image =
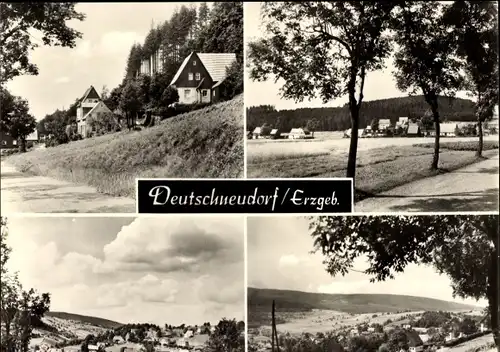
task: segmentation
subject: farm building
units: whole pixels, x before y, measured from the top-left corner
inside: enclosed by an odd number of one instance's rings
[[[440,136],[447,137],[452,137],[456,136],[457,128],[457,124],[451,123],[443,123],[441,124],[440,125]]]
[[[408,117],[399,117],[398,121],[396,123],[396,127],[403,127],[403,126],[408,124],[409,122],[409,121]]]
[[[281,133],[283,133],[278,129],[272,129],[270,133],[271,138],[274,139],[279,139],[281,137]]]
[[[412,123],[408,125],[407,133],[405,133],[409,136],[420,136],[421,134],[421,130],[419,125],[417,124]]]
[[[232,53],[199,53],[193,52],[185,58],[171,82],[169,85],[177,89],[179,97],[179,102],[184,104],[205,103],[212,103],[218,101],[220,97],[220,90],[223,86],[226,76],[226,71],[236,60],[236,54]]]
[[[252,134],[252,138],[254,139],[258,139],[260,137],[261,133],[261,127],[257,127],[253,130]]]
[[[412,352],[419,352],[423,351],[424,346],[422,340],[416,331],[412,330],[405,330],[405,333],[408,339],[409,351]]]
[[[17,140],[16,140],[9,135],[9,134],[2,131],[0,131],[1,143],[1,149],[7,149],[18,148],[18,145]]]
[[[366,135],[366,130],[364,129],[358,129],[358,137],[365,137]],[[349,129],[344,132],[344,137],[349,138],[351,137],[351,133],[352,129]]]
[[[391,123],[390,119],[380,119],[378,123],[378,130],[381,131],[385,130],[391,127]]]
[[[292,128],[289,134],[288,138],[291,139],[305,139],[310,137],[311,133],[307,129],[301,128]]]
[[[187,330],[184,335],[184,338],[190,338],[194,336],[194,334],[192,330]]]

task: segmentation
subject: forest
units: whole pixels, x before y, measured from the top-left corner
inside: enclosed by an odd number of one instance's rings
[[[118,111],[126,119],[128,128],[135,124],[135,119],[145,111],[150,111],[155,115],[165,118],[200,107],[179,106],[174,111],[167,106],[178,101],[177,91],[168,86],[185,57],[192,51],[211,53],[236,53],[237,60],[228,70],[224,90],[221,94],[223,100],[228,100],[243,92],[243,2],[216,2],[210,7],[204,2],[197,7],[183,5],[176,9],[169,19],[151,28],[145,38],[144,43],[132,45],[126,63],[122,82],[111,90],[104,86],[99,94],[111,111]],[[57,110],[41,119],[37,126],[39,135],[52,135],[54,145],[81,138],[76,131],[76,109],[81,97],[76,97],[68,109]],[[149,58],[157,53],[161,53],[162,70],[152,76],[140,74],[141,61]],[[82,87],[82,92],[88,87]]]
[[[274,106],[262,105],[247,108],[247,128],[250,132],[256,127],[266,124],[286,132],[293,128],[306,127],[309,121],[316,120],[317,131],[341,131],[349,129],[351,125],[349,109],[347,105],[340,107],[308,108],[303,108],[291,110],[276,110]],[[369,101],[364,102],[360,112],[360,129],[370,125],[372,119],[390,119],[393,123],[401,117],[407,117],[412,120],[432,115],[422,95]],[[474,104],[471,100],[456,98],[440,97],[439,104],[442,121],[475,121]]]

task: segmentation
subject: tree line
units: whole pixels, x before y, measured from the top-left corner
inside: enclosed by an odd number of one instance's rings
[[[251,80],[260,81],[271,79],[284,82],[280,91],[282,97],[300,102],[307,98],[321,98],[325,103],[347,95],[351,132],[346,176],[355,180],[356,160],[358,145],[358,130],[362,125],[361,114],[367,73],[383,69],[387,58],[392,57],[395,65],[394,76],[397,88],[403,92],[423,95],[436,129],[433,158],[430,167],[435,170],[439,164],[439,140],[443,106],[438,98],[442,96],[454,96],[458,90],[466,90],[476,101],[474,112],[479,130],[478,157],[482,152],[482,122],[492,117],[494,108],[498,103],[498,14],[497,3],[492,1],[452,1],[448,2],[430,1],[377,1],[373,2],[354,1],[350,2],[275,2],[263,4],[261,8],[263,37],[249,44],[248,53]]]
[[[263,105],[259,106],[248,107],[246,115],[248,130],[252,130],[257,127],[265,124],[286,132],[293,128],[306,127],[311,120],[318,121],[316,130],[323,131],[343,131],[351,128],[351,121],[349,109],[347,105],[340,107],[304,108],[285,110],[276,110],[274,106]],[[430,112],[423,96],[410,96],[412,97],[393,98],[370,101],[364,103],[359,116],[359,128],[366,128],[375,119],[390,119],[393,124],[401,117],[407,117],[411,120],[418,120],[425,116],[428,116]],[[475,121],[475,105],[471,100],[456,98],[443,97],[439,97],[439,103],[441,107],[441,121],[461,121],[468,122]]]

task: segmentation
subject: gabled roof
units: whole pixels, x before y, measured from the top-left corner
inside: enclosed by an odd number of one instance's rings
[[[91,85],[86,91],[80,101],[82,102],[83,101],[86,99],[90,98],[91,99],[100,99],[100,97],[99,95],[93,86]]]
[[[390,125],[391,123],[390,119],[380,119],[379,121],[379,125]]]
[[[423,345],[423,341],[415,330],[406,330],[405,332],[408,339],[408,343],[410,347],[415,347]]]
[[[416,124],[410,124],[408,127],[407,133],[410,134],[418,134],[419,128],[420,127]]]
[[[224,79],[226,75],[226,70],[236,59],[236,54],[232,53],[197,53],[193,52],[185,58],[180,67],[176,73],[170,84],[170,85],[174,85],[179,78],[182,72],[193,55],[197,55],[199,59],[215,83]]]
[[[102,105],[103,106],[107,108],[105,109],[107,109],[112,113],[111,111],[106,105],[103,101],[99,101],[90,111],[83,116],[82,120],[85,120],[89,114],[91,114],[97,107]]]
[[[213,81],[217,82],[223,79],[226,75],[226,70],[236,59],[236,54],[232,53],[199,53],[198,56],[202,62],[206,69],[210,75]]]

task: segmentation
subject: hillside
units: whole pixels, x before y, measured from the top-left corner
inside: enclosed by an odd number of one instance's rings
[[[467,309],[473,309],[478,307],[440,300],[422,297],[385,294],[326,294],[284,290],[266,289],[248,288],[248,307],[249,311],[269,311],[274,299],[276,303],[276,309],[279,311],[309,311],[313,309],[318,309],[331,310],[355,314],[386,312],[394,312],[410,310],[415,311],[433,311],[440,310],[447,311]]]
[[[19,171],[46,176],[95,187],[99,192],[116,196],[135,197],[135,181],[137,177],[156,178],[236,178],[242,176],[244,163],[243,132],[243,95],[239,95],[232,100],[180,115],[164,120],[159,125],[138,131],[125,131],[69,143],[50,148],[33,150],[27,153],[14,155],[7,159],[7,163],[16,167]]]
[[[251,130],[265,123],[288,132],[292,128],[306,126],[309,120],[316,119],[319,123],[318,131],[338,131],[350,128],[350,113],[348,107],[302,108],[301,109],[276,111],[272,106],[259,106],[247,108],[247,129]],[[429,107],[422,96],[412,96],[368,101],[363,101],[360,113],[360,127],[365,128],[374,118],[389,119],[394,122],[401,117],[420,118],[429,112]],[[457,98],[451,99],[444,97],[439,98],[439,110],[442,121],[474,121],[474,103],[470,100]]]
[[[83,323],[101,327],[108,329],[113,329],[122,326],[123,324],[113,321],[97,317],[81,315],[77,314],[62,312],[52,312],[50,311],[44,314],[47,317],[52,317],[57,318],[63,320],[70,320]]]

